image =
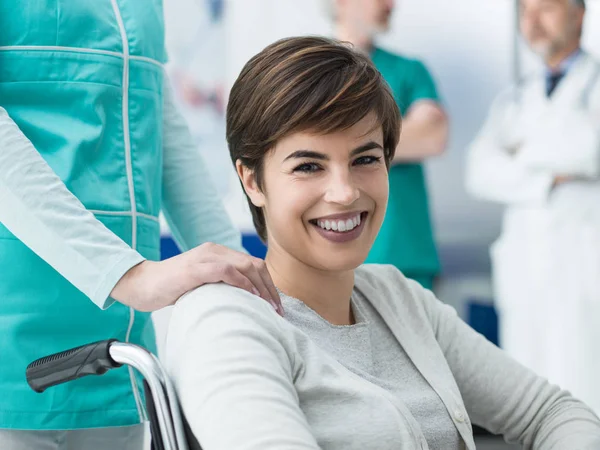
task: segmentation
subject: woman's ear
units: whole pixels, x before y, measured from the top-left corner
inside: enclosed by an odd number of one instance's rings
[[[238,159],[236,162],[236,170],[247,196],[249,197],[253,205],[257,207],[263,207],[265,204],[264,194],[261,191],[257,184],[255,174],[253,170],[242,164],[241,160]]]

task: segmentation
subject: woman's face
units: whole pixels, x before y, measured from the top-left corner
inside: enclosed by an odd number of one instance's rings
[[[377,125],[376,115],[370,114],[350,129],[326,135],[318,135],[307,132],[293,134],[281,140],[265,159],[262,192],[256,187],[252,177],[242,177],[247,191],[254,204],[263,208],[267,226],[269,253],[279,256],[290,257],[316,269],[330,271],[352,270],[364,262],[384,219],[388,196],[388,174],[384,159],[382,127]]]

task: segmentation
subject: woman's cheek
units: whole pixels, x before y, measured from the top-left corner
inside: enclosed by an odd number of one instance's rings
[[[386,202],[389,194],[389,178],[386,170],[375,170],[370,173],[366,172],[362,174],[357,178],[360,186],[361,191],[370,196],[374,200],[382,200]]]

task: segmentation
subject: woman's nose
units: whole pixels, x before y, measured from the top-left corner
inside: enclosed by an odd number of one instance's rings
[[[360,192],[353,179],[350,173],[345,173],[332,176],[325,196],[325,201],[332,203],[336,203],[345,206],[350,205],[356,201],[360,196]]]

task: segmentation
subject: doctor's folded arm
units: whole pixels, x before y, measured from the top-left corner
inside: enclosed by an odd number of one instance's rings
[[[580,46],[586,7],[583,0],[521,0],[520,29],[529,46],[544,62],[545,70],[525,77],[520,83],[507,89],[497,97],[481,130],[471,145],[467,161],[467,190],[476,198],[503,204],[505,208],[501,235],[490,248],[496,304],[499,312],[501,346],[521,363],[569,391],[600,413],[600,352],[597,345],[600,339],[600,284],[597,277],[600,272],[600,62]]]

